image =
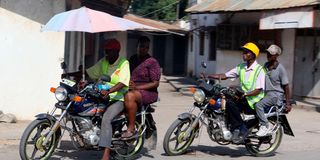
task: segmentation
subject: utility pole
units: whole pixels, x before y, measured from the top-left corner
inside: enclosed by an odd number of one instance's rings
[[[180,4],[180,0],[177,0],[176,13],[176,20],[180,19],[179,18],[179,14]]]

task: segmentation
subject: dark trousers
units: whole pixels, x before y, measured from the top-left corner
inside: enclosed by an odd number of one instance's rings
[[[226,105],[227,119],[229,124],[231,124],[231,131],[233,131],[236,129],[240,129],[240,127],[244,125],[244,123],[240,114],[242,112],[246,113],[247,114],[253,114],[256,112],[252,109],[251,109],[246,99],[244,98],[237,101],[229,100],[227,100]]]

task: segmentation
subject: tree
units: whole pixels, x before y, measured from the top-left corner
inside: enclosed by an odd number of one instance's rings
[[[180,18],[185,15],[184,10],[186,8],[187,4],[187,0],[133,0],[131,4],[130,11],[131,13],[148,18],[155,19],[155,20],[172,21],[177,19],[177,5],[178,7],[179,13],[178,18]]]

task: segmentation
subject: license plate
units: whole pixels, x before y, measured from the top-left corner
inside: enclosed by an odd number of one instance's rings
[[[71,87],[75,86],[76,82],[73,81],[68,79],[62,79],[62,83],[67,85]]]

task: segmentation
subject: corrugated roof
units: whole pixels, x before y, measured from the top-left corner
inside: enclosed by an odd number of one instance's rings
[[[196,13],[209,12],[226,12],[245,11],[264,10],[279,9],[308,6],[320,4],[320,0],[206,0],[201,3],[186,9],[186,12]]]
[[[133,14],[125,14],[123,18],[133,21],[150,26],[156,28],[157,28],[168,31],[172,31],[180,33],[185,33],[186,31],[182,28],[181,28],[177,25],[165,23],[163,22],[150,19],[141,17]]]

